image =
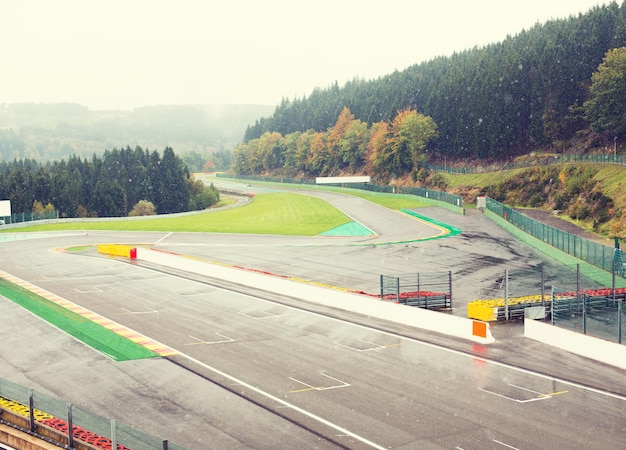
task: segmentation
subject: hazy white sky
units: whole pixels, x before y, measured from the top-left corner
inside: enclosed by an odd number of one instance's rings
[[[435,57],[499,41],[552,18],[565,18],[610,2],[601,0],[434,0],[123,0],[1,0],[0,5],[0,40],[2,44],[0,78],[0,103],[31,102],[77,102],[95,109],[130,109],[141,106],[164,104],[278,104],[281,99],[308,96],[315,87],[326,88],[336,80],[340,85],[356,77],[372,79]]]

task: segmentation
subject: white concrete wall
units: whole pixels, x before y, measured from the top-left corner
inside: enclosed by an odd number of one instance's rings
[[[375,317],[418,328],[428,330],[485,344],[495,342],[488,323],[486,337],[474,336],[473,331],[473,320],[443,313],[384,301],[374,298],[273,276],[265,275],[231,267],[214,264],[199,259],[162,251],[137,247],[137,259],[172,267],[198,274],[213,277],[264,290],[302,299],[303,300]]]
[[[624,369],[626,369],[626,346],[554,326],[550,324],[532,320],[525,320],[524,325],[524,336],[531,339],[565,350],[569,352]]]

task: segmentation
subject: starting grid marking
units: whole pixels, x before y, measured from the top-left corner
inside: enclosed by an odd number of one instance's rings
[[[212,340],[214,341],[203,340],[190,335],[189,337],[195,341],[193,342],[183,344],[189,346],[194,345],[208,345],[226,343],[235,342],[235,339],[229,337],[222,334],[218,332],[213,333],[223,339],[219,340]]]
[[[565,394],[570,392],[566,390],[548,393],[544,393],[540,392],[527,388],[510,383],[506,384],[512,388],[534,395],[529,398],[515,398],[511,396],[505,394],[492,391],[483,388],[479,388],[480,391],[522,404],[527,403],[543,400],[550,399],[555,396]]]
[[[307,387],[300,389],[295,389],[288,392],[295,393],[311,391],[323,391],[327,390],[343,388],[352,386],[350,384],[339,379],[333,377],[329,375],[324,372],[320,372],[320,375],[329,379],[337,383],[337,384],[326,386],[314,386],[309,384],[305,382],[292,377],[288,378],[293,381]]]
[[[0,270],[0,276],[17,285],[46,299],[60,306],[92,321],[115,333],[136,343],[156,353],[161,356],[168,356],[177,355],[176,351],[157,342],[133,330],[127,328],[117,323],[105,318],[94,312],[73,303],[59,296],[19,278]]]
[[[348,349],[357,351],[362,352],[380,350],[393,347],[401,346],[401,343],[385,344],[380,344],[362,339],[359,339],[358,343],[368,344],[364,347],[359,347],[352,345],[345,344],[337,341],[335,341],[335,344]]]

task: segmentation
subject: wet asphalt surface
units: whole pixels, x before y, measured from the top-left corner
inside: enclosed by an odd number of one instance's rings
[[[128,294],[137,299],[141,298],[141,282],[148,289],[152,277],[158,292],[157,275],[127,275],[117,262],[97,258],[83,258],[49,252],[53,247],[104,242],[146,243],[154,247],[215,262],[350,290],[378,293],[380,274],[395,275],[413,273],[452,274],[453,310],[442,314],[466,315],[467,303],[472,300],[503,296],[503,271],[514,274],[510,295],[536,294],[540,283],[539,268],[544,266],[547,281],[561,279],[568,270],[517,240],[478,211],[470,210],[463,216],[438,207],[419,208],[418,214],[461,228],[461,235],[429,240],[440,231],[405,215],[381,209],[375,205],[336,194],[320,194],[374,232],[374,235],[342,238],[220,235],[191,233],[55,233],[26,241],[5,243],[0,250],[0,268],[70,298],[92,302],[92,309],[113,310],[105,294],[96,293],[114,280],[119,297]],[[188,372],[182,373],[164,361],[136,361],[114,364],[93,352],[85,352],[82,345],[61,333],[51,332],[50,327],[9,302],[0,304],[5,323],[0,354],[0,375],[55,396],[76,402],[111,417],[111,404],[116,405],[124,422],[148,430],[153,423],[166,423],[173,413],[179,419],[162,428],[175,436],[186,436],[199,426],[208,427],[206,422],[190,416],[190,411],[201,411],[205,404],[217,409],[220,401],[234,407],[223,413],[231,415],[210,423],[210,432],[235,448],[244,448],[256,438],[245,421],[238,423],[238,414],[251,414],[244,402],[234,401],[219,389],[208,389]],[[418,330],[398,330],[405,335],[425,342],[625,396],[624,371],[524,338],[521,322],[492,324],[495,344],[485,346]],[[267,439],[266,432],[276,426],[274,418],[255,411],[254,418],[258,439]],[[310,437],[297,428],[289,428],[293,446],[310,444]],[[366,317],[360,319],[382,329],[395,327]],[[168,327],[167,319],[149,323],[156,330]],[[235,444],[233,437],[245,435],[248,441]],[[220,448],[213,445],[199,445],[195,442],[193,448]],[[281,435],[276,435],[272,446],[281,445]],[[190,295],[187,287],[180,286],[181,295]],[[147,323],[151,316],[134,316]],[[172,290],[180,282],[172,280]]]

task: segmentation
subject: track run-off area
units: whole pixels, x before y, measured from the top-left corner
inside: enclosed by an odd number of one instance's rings
[[[121,337],[153,353],[120,357],[85,343],[58,324],[39,318],[1,292],[0,376],[190,448],[616,448],[626,435],[623,371],[522,338],[519,327],[494,327],[495,343],[487,345],[419,329],[403,323],[300,298],[311,289],[324,301],[339,295],[361,298],[351,291],[378,292],[379,274],[452,271],[455,281],[455,309],[450,315],[463,317],[463,305],[479,297],[506,264],[521,266],[550,261],[517,241],[480,214],[457,215],[435,206],[413,211],[428,220],[380,207],[353,196],[317,192],[371,233],[308,237],[182,233],[99,232],[10,233],[0,245],[0,268],[10,283],[27,283],[20,287],[69,311],[66,320],[92,322],[109,331],[130,330],[134,334]],[[94,246],[104,243],[130,244],[140,249],[136,262],[97,254]],[[180,265],[141,260],[142,251],[159,252],[180,260]],[[255,280],[250,285],[219,276],[220,270],[236,271]],[[186,264],[207,266],[207,274],[193,273]],[[290,285],[291,292],[275,292],[274,283]]]

